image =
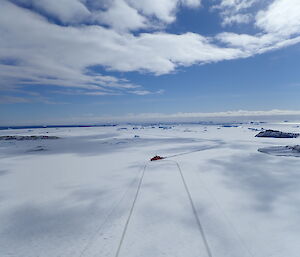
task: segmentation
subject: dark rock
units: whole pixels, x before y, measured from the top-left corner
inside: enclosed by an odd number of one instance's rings
[[[264,137],[281,138],[297,138],[300,134],[296,133],[291,133],[283,132],[275,130],[264,130],[266,131],[262,131],[255,136],[256,137]]]
[[[59,139],[59,137],[55,136],[0,136],[0,140],[15,140],[19,141],[28,140],[38,140],[55,139]]]

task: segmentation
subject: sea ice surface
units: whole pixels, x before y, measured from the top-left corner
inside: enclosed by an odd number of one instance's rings
[[[139,183],[141,184],[119,252],[119,257],[179,257],[208,256],[207,251],[177,165],[181,168],[188,187],[212,255],[226,257],[298,257],[300,250],[300,158],[289,156],[285,157],[258,152],[257,149],[279,149],[278,146],[299,145],[299,138],[263,138],[255,137],[262,124],[251,124],[252,131],[248,129],[249,124],[235,126],[178,124],[170,126],[129,126],[82,128],[54,128],[7,130],[0,131],[0,136],[52,136],[60,138],[53,140],[0,140],[0,257],[95,257],[114,257],[120,243],[136,194]],[[263,124],[264,128],[296,133],[297,129],[288,124]],[[153,162],[148,161],[156,154],[168,158]],[[145,166],[145,172],[141,182],[141,177]]]

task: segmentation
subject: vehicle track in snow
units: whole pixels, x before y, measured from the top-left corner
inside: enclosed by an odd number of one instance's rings
[[[179,163],[173,160],[160,160],[156,162],[170,162],[175,164],[178,171],[180,175],[181,180],[189,202],[199,231],[200,232],[201,240],[205,248],[207,256],[209,257],[213,257],[203,226],[198,214],[190,191]],[[130,224],[132,218],[136,203],[138,199],[140,191],[142,190],[142,186],[145,173],[147,168],[148,168],[148,164],[147,163],[144,167],[142,176],[141,177],[131,206],[130,211],[128,216],[121,236],[116,253],[113,257],[120,257],[121,250],[124,243],[128,228]]]
[[[78,257],[82,257],[86,256],[86,253],[89,248],[94,244],[100,234],[102,230],[109,220],[110,218],[124,200],[134,184],[138,178],[141,174],[143,175],[145,168],[141,168],[137,175],[133,178],[132,182],[130,183],[128,187],[124,192],[119,200],[115,202],[112,206],[106,217],[105,217],[103,222],[99,225],[95,232],[87,239],[87,243],[85,245],[81,250],[79,253]]]
[[[195,219],[197,223],[198,228],[200,233],[207,252],[208,257],[213,257],[210,247],[208,243],[207,238],[205,234],[205,230],[204,229],[201,221],[197,212],[191,193],[187,184],[181,168],[178,162],[174,161],[176,164],[179,171],[187,194],[190,202]]]

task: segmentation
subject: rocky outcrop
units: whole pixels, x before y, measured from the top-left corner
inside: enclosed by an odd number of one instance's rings
[[[264,137],[281,138],[297,138],[300,134],[296,133],[291,133],[283,132],[275,130],[264,130],[266,131],[262,131],[255,136],[256,137]]]
[[[20,141],[27,140],[40,140],[55,139],[59,139],[59,137],[55,136],[0,136],[0,140],[16,140]]]

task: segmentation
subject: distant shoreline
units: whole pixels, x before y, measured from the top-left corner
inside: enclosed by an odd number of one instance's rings
[[[118,125],[114,124],[102,124],[100,125],[50,125],[44,126],[46,125],[28,126],[0,126],[0,130],[21,129],[29,129],[46,128],[66,128],[83,127],[114,127]]]
[[[250,125],[256,125],[268,123],[263,121],[241,122],[225,122],[203,121],[199,121],[197,122],[152,122],[130,123],[132,122],[125,123],[111,124],[83,125],[38,125],[16,126],[0,126],[0,130],[21,129],[29,129],[50,128],[67,128],[98,127],[108,127],[125,126],[129,125],[130,126],[149,126],[170,125],[177,125],[181,124],[190,125],[218,125],[222,126],[241,125],[246,123]]]

